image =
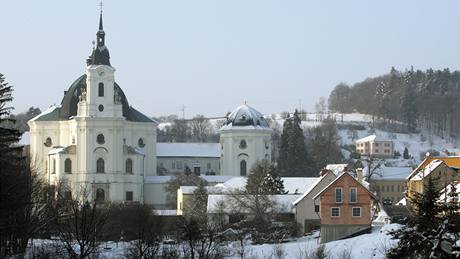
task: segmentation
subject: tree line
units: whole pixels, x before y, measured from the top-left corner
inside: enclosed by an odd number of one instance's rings
[[[460,71],[438,70],[429,69],[425,71],[412,69],[401,71],[391,68],[390,72],[380,76],[367,78],[366,80],[350,85],[343,83],[338,84],[330,93],[328,106],[330,110],[342,113],[356,112],[373,115],[387,123],[396,122],[403,122],[406,126],[408,131],[413,132],[421,128],[425,129],[436,135],[446,138],[460,136],[460,121],[456,119],[460,113],[455,107],[460,103]]]

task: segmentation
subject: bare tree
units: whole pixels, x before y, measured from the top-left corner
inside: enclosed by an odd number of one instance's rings
[[[174,120],[174,122],[171,128],[172,137],[174,142],[187,142],[190,132],[189,126],[187,121],[183,119],[176,119],[178,120]]]
[[[209,137],[211,134],[211,125],[209,122],[209,120],[202,115],[197,115],[191,120],[189,124],[191,130],[192,140],[198,142],[207,142]]]
[[[80,259],[86,258],[97,253],[99,242],[98,238],[102,236],[108,216],[108,210],[106,205],[102,204],[98,204],[89,200],[89,193],[84,187],[75,198],[69,197],[63,194],[69,191],[65,183],[61,183],[58,188],[56,204],[54,208],[54,212],[55,222],[59,238],[69,258]]]
[[[363,160],[366,162],[367,166],[367,172],[365,178],[365,180],[369,182],[373,180],[376,176],[382,176],[382,169],[383,161],[372,156],[368,156]]]

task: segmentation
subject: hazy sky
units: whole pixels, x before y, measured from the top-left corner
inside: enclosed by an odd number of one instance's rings
[[[210,116],[222,115],[245,101],[263,113],[271,113],[291,110],[298,106],[301,98],[302,106],[311,110],[319,97],[328,95],[332,88],[340,82],[352,83],[387,72],[394,66],[398,69],[408,68],[412,65],[417,69],[433,68],[437,69],[448,68],[455,70],[460,67],[460,1],[368,1],[323,1],[257,0],[108,1],[104,1],[104,27],[112,64],[117,70],[115,76],[128,98],[129,103],[146,114],[153,116],[179,114],[182,105],[186,105],[186,118],[200,113]],[[0,18],[0,71],[14,87],[16,113],[35,105],[45,110],[50,104],[60,104],[64,92],[84,71],[86,58],[90,53],[98,24],[98,1],[57,1],[2,1]]]

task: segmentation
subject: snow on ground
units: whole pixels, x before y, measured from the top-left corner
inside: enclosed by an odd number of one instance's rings
[[[392,241],[389,231],[398,229],[402,225],[394,224],[380,225],[373,226],[373,230],[371,234],[366,234],[347,239],[330,242],[325,244],[326,250],[330,255],[330,259],[341,259],[345,253],[350,254],[349,258],[378,259],[383,259],[386,251],[397,243],[396,239]],[[278,244],[248,245],[245,249],[246,258],[269,258],[277,248],[283,251],[284,258],[306,258],[300,257],[302,253],[314,251],[319,245],[319,236],[317,231],[313,235],[300,238],[294,241]],[[128,242],[108,242],[100,245],[100,254],[99,258],[125,258],[129,246]],[[225,258],[233,259],[240,258],[237,253],[238,249],[237,242],[222,245],[223,248],[229,249],[229,253]],[[34,247],[47,246],[52,246],[54,241],[48,240],[42,240],[38,239],[33,241]],[[29,248],[26,258],[30,258],[33,248]]]

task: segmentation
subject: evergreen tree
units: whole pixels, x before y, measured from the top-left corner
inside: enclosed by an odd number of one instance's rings
[[[409,131],[413,132],[416,130],[417,122],[417,118],[418,114],[417,114],[416,91],[416,82],[414,78],[413,71],[411,70],[406,73],[404,80],[404,90],[403,94],[401,98],[401,109],[403,121],[407,124]]]
[[[10,114],[12,107],[7,104],[12,101],[12,94],[13,88],[5,82],[4,76],[0,73],[0,257],[2,258],[25,251],[29,235],[29,228],[30,214],[28,210],[30,202],[30,173],[26,159],[22,154],[23,147],[17,144],[21,135],[17,129],[5,126],[11,121]]]
[[[406,146],[403,152],[403,158],[405,159],[409,159],[410,157],[409,152],[407,147]]]
[[[442,208],[438,203],[440,195],[439,190],[436,189],[436,180],[429,176],[427,184],[424,185],[424,193],[414,193],[411,203],[414,207],[415,216],[409,221],[408,225],[399,230],[391,232],[394,239],[399,239],[398,245],[389,251],[387,255],[389,259],[396,258],[428,258],[432,252],[435,245],[436,236],[439,231],[439,227],[443,221],[440,215]]]
[[[316,176],[313,163],[311,158],[307,151],[305,139],[301,125],[301,121],[296,110],[293,115],[285,120],[283,127],[283,132],[281,136],[281,142],[277,164],[277,171],[280,176],[295,176],[299,177]]]
[[[280,176],[276,174],[274,166],[268,161],[264,160],[257,163],[251,170],[247,180],[245,188],[247,193],[252,194],[270,195],[275,194],[281,194],[285,193],[284,189],[284,185],[282,180]]]
[[[318,172],[328,164],[333,163],[337,163],[341,162],[343,158],[341,150],[339,144],[338,145],[339,137],[337,131],[337,127],[335,121],[330,118],[326,118],[320,125],[309,130],[311,137],[309,148],[310,152],[309,152],[312,156],[313,164],[315,165],[314,172]]]

